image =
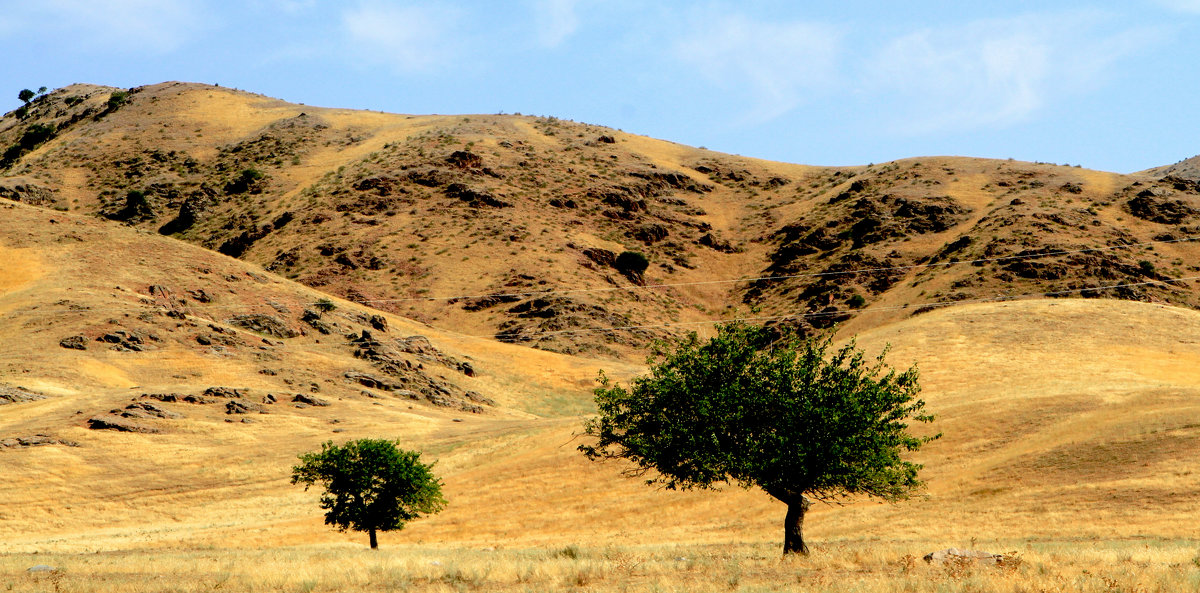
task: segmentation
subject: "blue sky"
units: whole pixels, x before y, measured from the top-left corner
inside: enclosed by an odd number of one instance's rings
[[[923,155],[957,155],[1046,161],[1127,173],[1200,154],[1200,0],[1132,0],[1125,2],[1011,1],[805,2],[652,2],[627,0],[403,1],[395,0],[0,0],[0,40],[5,48],[0,83],[0,109],[16,108],[19,89],[87,82],[125,87],[175,80],[221,84],[307,104],[406,113],[524,113],[572,119],[735,154],[817,165],[853,165]]]

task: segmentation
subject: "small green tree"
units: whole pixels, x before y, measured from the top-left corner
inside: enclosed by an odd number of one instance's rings
[[[590,459],[624,459],[634,462],[633,475],[656,472],[647,482],[664,484],[667,489],[708,488],[731,481],[745,487],[756,486],[787,505],[783,553],[809,553],[802,535],[803,518],[810,505],[809,497],[825,501],[862,493],[892,501],[905,498],[922,484],[916,476],[921,466],[901,459],[902,451],[914,451],[934,437],[918,437],[907,433],[907,420],[930,422],[933,417],[923,413],[915,366],[900,374],[883,364],[883,355],[870,362],[852,343],[827,355],[832,338],[803,340],[791,334],[779,338],[763,327],[734,323],[719,326],[716,336],[704,343],[693,333],[652,368],[649,375],[634,379],[631,390],[611,383],[602,373],[595,397],[600,415],[585,424],[586,433],[597,438],[597,443],[578,447]]]
[[[323,443],[321,451],[300,454],[301,464],[293,467],[292,484],[305,484],[305,489],[318,482],[326,489],[320,499],[320,507],[326,509],[325,524],[337,526],[342,532],[348,529],[368,533],[371,549],[378,548],[376,531],[401,530],[406,522],[442,510],[446,504],[441,491],[442,483],[432,474],[432,464],[427,465],[420,462],[418,452],[399,450],[396,442],[380,439],[360,439],[338,446],[330,442]]]
[[[617,256],[612,266],[619,271],[633,282],[637,284],[641,284],[643,280],[643,274],[649,265],[649,259],[643,254],[636,251],[624,251]]]

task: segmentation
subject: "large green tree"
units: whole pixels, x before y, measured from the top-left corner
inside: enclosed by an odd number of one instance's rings
[[[325,524],[337,526],[342,531],[349,529],[368,532],[370,548],[378,548],[376,532],[402,529],[407,521],[441,511],[446,503],[441,491],[441,483],[432,472],[432,465],[419,462],[420,453],[398,449],[396,442],[379,439],[359,439],[339,446],[329,442],[324,443],[321,450],[300,455],[301,464],[293,467],[292,484],[304,484],[306,491],[310,485],[320,484],[326,489],[320,499],[320,507],[326,509]]]
[[[648,375],[635,378],[629,390],[601,375],[601,385],[594,393],[600,415],[588,421],[584,430],[597,441],[579,448],[591,459],[627,459],[635,464],[630,473],[651,476],[647,482],[664,484],[667,489],[706,488],[732,482],[748,488],[756,486],[787,505],[783,553],[809,553],[801,529],[811,499],[826,501],[861,494],[893,501],[905,498],[922,484],[917,476],[920,465],[902,459],[901,453],[915,450],[936,436],[914,436],[908,432],[908,421],[932,422],[920,398],[916,367],[900,373],[884,364],[882,355],[870,360],[853,343],[831,351],[832,338],[803,339],[791,334],[779,336],[764,327],[735,323],[719,326],[715,337],[703,342],[693,333],[669,352],[662,352]]]

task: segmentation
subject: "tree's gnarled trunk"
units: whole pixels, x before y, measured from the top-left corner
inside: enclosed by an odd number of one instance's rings
[[[373,528],[369,528],[369,541],[371,549],[377,549],[378,547],[377,539],[376,534],[376,529],[372,527]]]
[[[785,532],[783,554],[795,554],[808,555],[809,551],[804,541],[802,532],[804,517],[811,506],[811,502],[802,495],[797,498],[785,501],[788,506],[784,524]]]

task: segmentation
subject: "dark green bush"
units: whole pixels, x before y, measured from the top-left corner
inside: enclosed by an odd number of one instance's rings
[[[640,274],[648,268],[649,264],[649,260],[644,254],[634,251],[625,251],[618,255],[614,263],[614,267],[623,273],[632,274]]]
[[[114,111],[127,103],[130,94],[128,91],[118,90],[112,93],[107,103],[107,107],[109,111]]]
[[[262,192],[262,186],[267,176],[263,172],[253,168],[248,168],[243,170],[233,179],[226,184],[224,189],[227,194],[258,193]]]

